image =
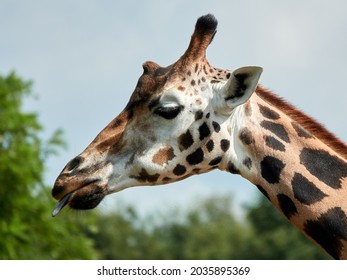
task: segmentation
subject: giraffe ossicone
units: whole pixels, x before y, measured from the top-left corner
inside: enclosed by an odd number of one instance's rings
[[[218,169],[242,176],[251,182],[296,226],[334,258],[347,258],[347,146],[314,120],[257,84],[263,69],[257,66],[245,66],[232,71],[212,67],[206,59],[206,49],[216,34],[217,21],[213,15],[208,14],[198,19],[187,50],[178,61],[167,67],[162,67],[153,62],[144,62],[143,72],[125,109],[103,129],[82,153],[69,162],[58,177],[52,190],[53,197],[59,201],[52,214],[57,215],[66,205],[75,209],[91,209],[97,206],[105,196],[133,186],[160,185],[182,180],[190,176]]]

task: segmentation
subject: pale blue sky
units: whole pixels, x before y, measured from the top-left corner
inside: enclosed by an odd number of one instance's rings
[[[94,1],[0,0],[0,73],[4,75],[14,69],[21,77],[35,81],[33,89],[39,100],[27,102],[27,109],[37,111],[45,128],[45,138],[58,128],[63,128],[69,149],[47,163],[47,183],[51,185],[67,161],[82,151],[93,139],[100,130],[124,108],[142,72],[141,64],[147,60],[152,60],[164,66],[171,64],[182,55],[188,44],[197,18],[205,13],[213,13],[219,21],[217,34],[207,53],[210,63],[217,67],[231,69],[246,65],[259,65],[265,68],[260,82],[317,119],[343,140],[347,141],[346,119],[347,92],[345,84],[347,75],[347,15],[347,2],[335,0],[323,1],[278,1],[274,0],[254,1],[186,1]],[[129,189],[106,198],[101,207],[106,210],[121,201],[136,205],[141,213],[155,210],[160,212],[171,207],[189,205],[198,198],[209,197],[213,194],[220,195],[234,195],[238,205],[252,202],[258,191],[242,178],[217,171],[208,174],[192,177],[176,184],[158,187],[148,187]]]

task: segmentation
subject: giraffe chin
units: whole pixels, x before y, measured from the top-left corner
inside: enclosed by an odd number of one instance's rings
[[[73,209],[86,210],[95,208],[103,199],[106,195],[105,188],[99,186],[93,185],[92,188],[89,184],[88,187],[84,187],[66,194],[61,200],[57,203],[52,212],[53,217],[57,216],[63,208],[67,205]]]

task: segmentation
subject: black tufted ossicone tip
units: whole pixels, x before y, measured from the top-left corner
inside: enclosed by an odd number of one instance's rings
[[[218,23],[217,19],[212,14],[209,14],[199,17],[196,23],[196,27],[195,25],[196,30],[208,32],[213,32],[213,34],[216,30]]]

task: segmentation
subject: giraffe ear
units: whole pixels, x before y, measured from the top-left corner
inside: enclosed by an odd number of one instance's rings
[[[255,90],[259,80],[261,74],[263,69],[257,66],[248,66],[242,67],[237,69],[231,73],[231,76],[227,82],[222,89],[222,94],[224,98],[226,105],[227,109],[232,109],[246,102],[251,96]]]

